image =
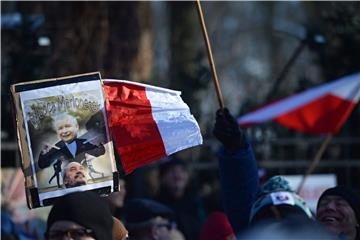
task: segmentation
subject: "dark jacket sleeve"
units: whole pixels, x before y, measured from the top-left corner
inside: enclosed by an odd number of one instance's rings
[[[219,162],[220,180],[223,198],[224,208],[235,233],[238,234],[247,228],[249,224],[249,219],[251,207],[255,201],[258,194],[260,192],[258,175],[256,162],[251,145],[246,142],[246,146],[235,153],[231,155],[227,153],[222,148],[218,154]]]
[[[91,144],[92,143],[85,143],[87,144],[83,145],[84,149],[81,151],[86,152],[91,155],[97,157],[103,155],[105,153],[105,149],[103,145],[99,145],[99,146]]]
[[[38,161],[38,165],[40,169],[46,168],[50,166],[54,158],[59,151],[54,148],[52,148],[48,153],[44,154],[42,154],[40,153]]]

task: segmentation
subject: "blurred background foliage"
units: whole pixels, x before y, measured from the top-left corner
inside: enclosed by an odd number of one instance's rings
[[[219,145],[212,135],[215,112],[218,108],[205,47],[194,2],[124,2],[106,1],[96,2],[41,2],[1,1],[1,113],[2,167],[19,166],[13,115],[9,88],[11,84],[33,80],[65,76],[87,72],[100,71],[103,78],[126,79],[182,91],[182,96],[199,122],[205,140],[203,145],[180,153],[193,163],[194,169],[207,176],[216,176],[216,152]],[[328,81],[360,71],[360,2],[319,2],[301,1],[279,2],[246,2],[211,2],[202,3],[220,81],[226,105],[236,117],[264,104]],[[273,123],[269,123],[246,130],[253,142],[259,164],[268,169],[269,174],[302,174],[321,143],[323,137],[300,134]],[[339,182],[354,186],[360,181],[360,109],[356,107],[346,124],[327,149],[321,164],[315,172],[337,173]]]

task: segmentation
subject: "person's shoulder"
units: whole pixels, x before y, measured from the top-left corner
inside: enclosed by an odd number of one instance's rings
[[[66,144],[62,141],[58,141],[55,145],[56,147],[63,148],[65,145]]]

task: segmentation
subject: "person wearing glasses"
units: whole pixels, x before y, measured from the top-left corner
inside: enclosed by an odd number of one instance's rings
[[[59,198],[54,204],[48,216],[47,222],[47,226],[45,235],[45,239],[49,240],[68,239],[89,240],[96,239],[101,240],[112,239],[113,225],[114,221],[107,203],[95,193],[89,191],[85,192],[76,192],[65,195]]]
[[[180,239],[184,239],[182,234],[176,229],[176,225],[173,221],[174,213],[171,209],[164,205],[160,203],[153,200],[142,198],[136,198],[129,200],[125,207],[125,214],[124,218],[126,227],[129,232],[129,239],[144,240],[163,240]]]

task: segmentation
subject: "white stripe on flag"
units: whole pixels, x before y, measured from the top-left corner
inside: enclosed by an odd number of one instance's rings
[[[339,96],[348,100],[354,101],[354,94],[357,94],[355,100],[355,101],[359,101],[360,95],[358,91],[354,91],[354,89],[359,89],[360,73],[349,75],[333,82],[313,88],[304,92],[300,93],[269,105],[262,108],[249,113],[239,118],[238,121],[239,124],[254,123],[263,122],[271,120],[274,118],[287,113],[310,102],[327,94],[331,94]],[[357,83],[358,87],[350,88],[356,86]]]
[[[173,91],[167,91],[159,88],[155,89],[146,87],[146,94],[151,104],[153,117],[158,127],[165,147],[166,153],[168,155],[190,147],[202,144],[202,138],[199,127],[187,104],[180,97],[181,92]]]

